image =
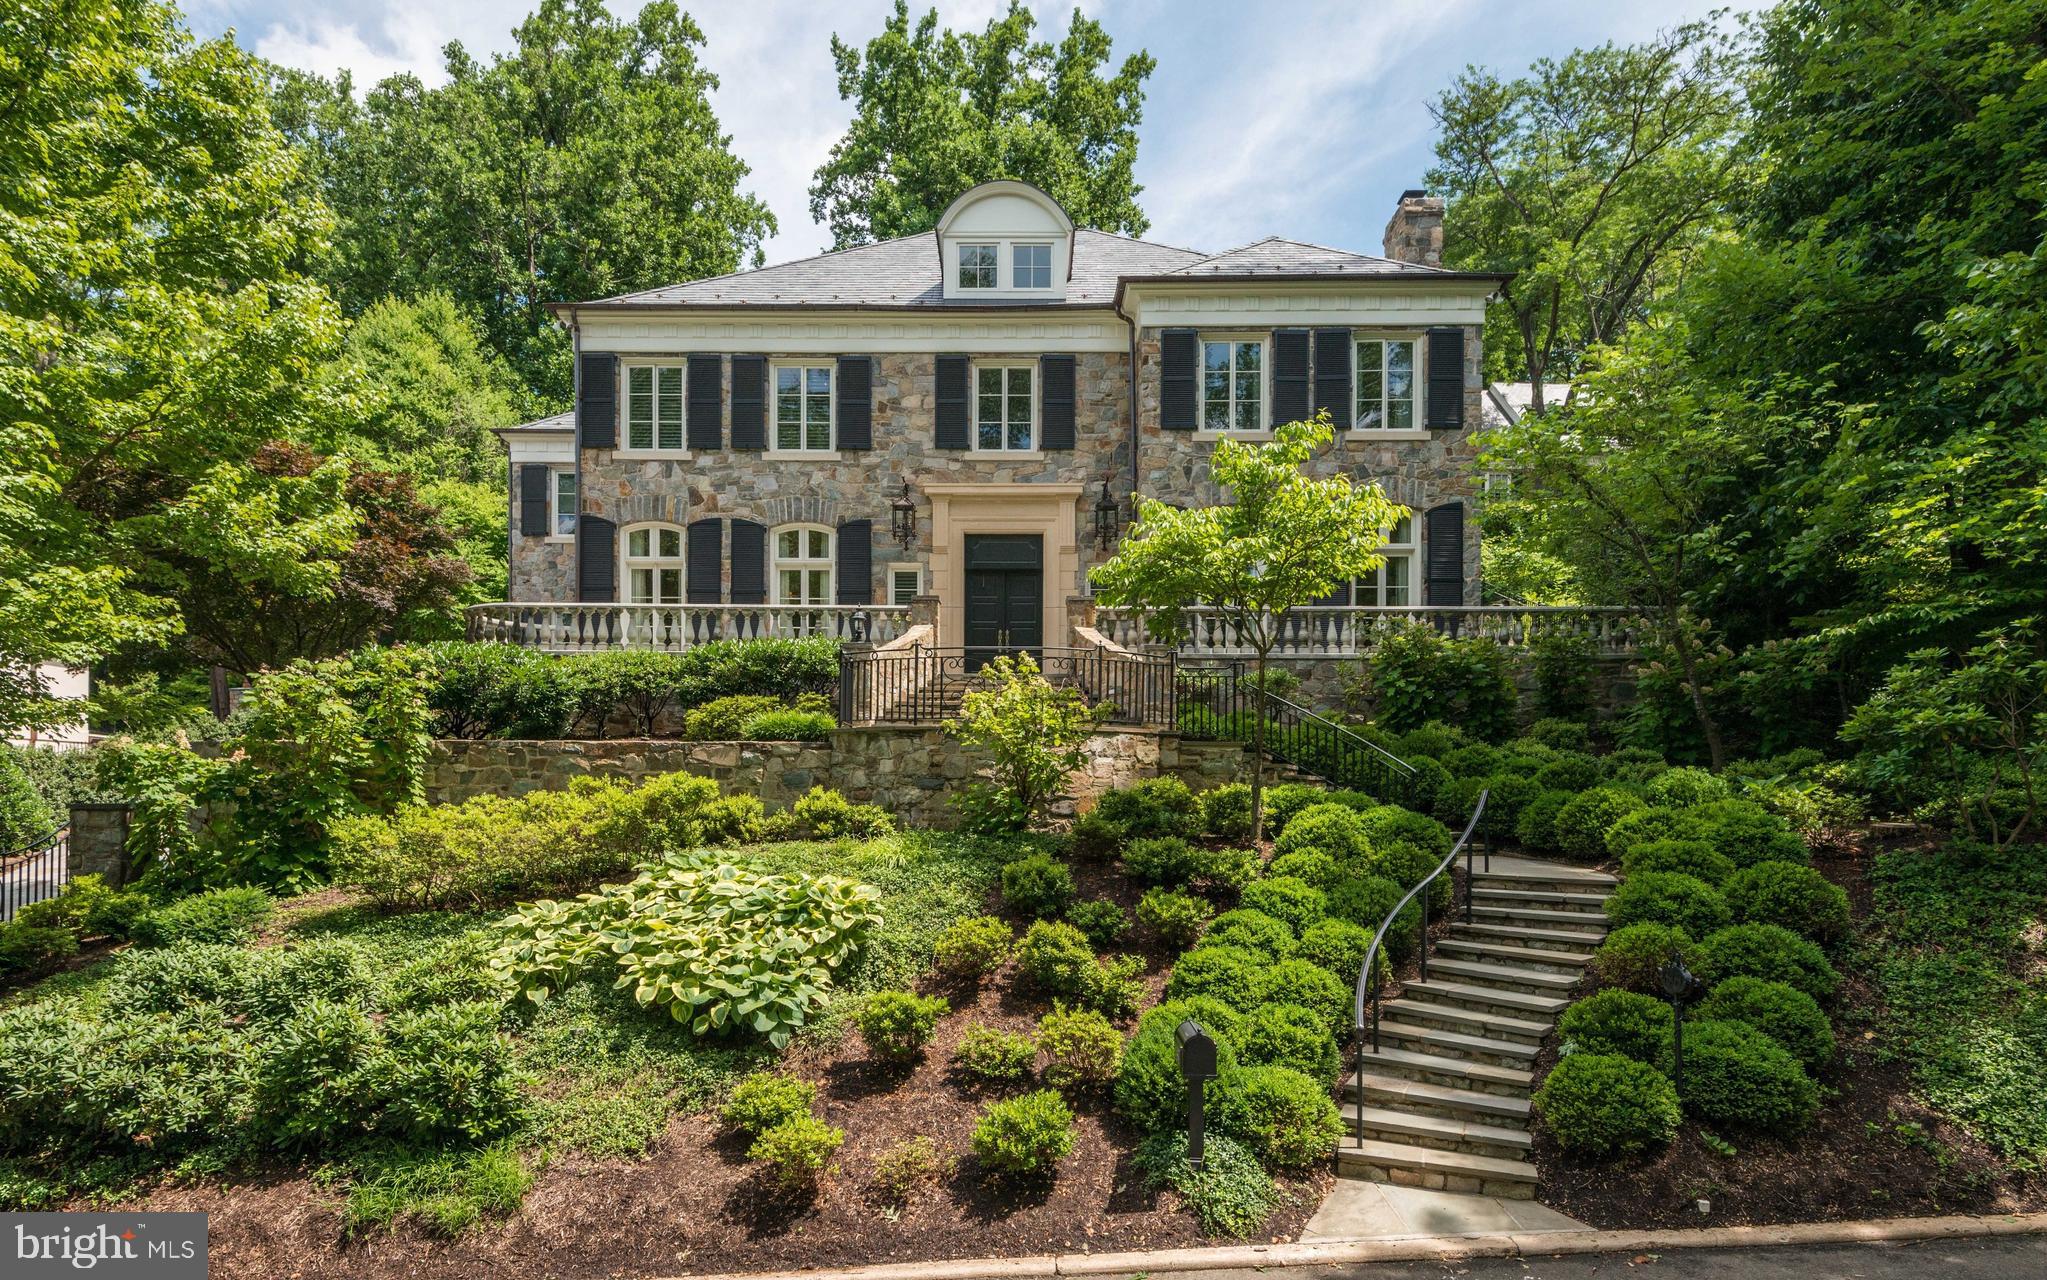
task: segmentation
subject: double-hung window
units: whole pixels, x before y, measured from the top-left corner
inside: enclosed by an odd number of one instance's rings
[[[1205,340],[1202,345],[1203,375],[1203,428],[1212,431],[1256,431],[1264,429],[1264,343],[1259,340]]]
[[[833,447],[833,368],[829,365],[785,364],[774,367],[776,430],[775,449],[787,452],[826,452]]]
[[[958,246],[959,262],[957,285],[960,289],[983,289],[992,290],[998,288],[998,245],[994,243],[963,243]]]
[[[1012,245],[1012,289],[1049,289],[1051,285],[1051,245],[1022,243]]]
[[[1354,423],[1358,430],[1411,430],[1417,426],[1416,389],[1417,342],[1412,339],[1370,339],[1356,343],[1356,390]]]
[[[577,473],[571,468],[551,472],[550,509],[549,525],[554,537],[571,537],[575,534],[578,514]]]
[[[625,560],[630,604],[681,604],[684,599],[683,531],[675,526],[656,525],[629,529],[626,534]]]
[[[1417,550],[1412,516],[1402,516],[1389,533],[1387,544],[1379,548],[1385,562],[1379,570],[1356,581],[1353,600],[1356,605],[1398,608],[1414,604],[1412,592],[1413,573]]]
[[[984,451],[1029,451],[1034,445],[1034,365],[976,365],[976,449]]]
[[[833,531],[821,527],[796,526],[777,529],[774,536],[774,576],[777,605],[823,606],[831,603],[833,584]]]
[[[652,451],[682,451],[684,447],[684,368],[679,365],[635,365],[626,366],[626,446],[629,450]]]

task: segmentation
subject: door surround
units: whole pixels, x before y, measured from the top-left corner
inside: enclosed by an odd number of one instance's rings
[[[931,557],[932,589],[939,598],[939,644],[961,646],[965,636],[965,534],[1036,534],[1042,538],[1044,572],[1043,643],[1060,648],[1071,643],[1067,599],[1079,589],[1080,563],[1077,544],[1078,506],[1086,486],[1076,483],[947,483],[922,486],[931,504]]]

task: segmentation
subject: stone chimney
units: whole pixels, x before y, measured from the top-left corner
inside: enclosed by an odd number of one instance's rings
[[[1443,243],[1444,199],[1427,195],[1422,189],[1410,189],[1402,192],[1396,209],[1384,232],[1384,256],[1392,260],[1434,267],[1441,266]]]

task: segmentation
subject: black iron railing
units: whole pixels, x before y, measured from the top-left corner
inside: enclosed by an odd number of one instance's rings
[[[20,847],[0,854],[0,922],[10,921],[21,908],[58,895],[69,880],[68,829],[59,827]]]
[[[997,654],[990,650],[914,646],[907,648],[840,652],[838,716],[842,723],[937,723],[957,715],[965,693],[988,686],[982,667]],[[1170,727],[1175,718],[1175,660],[1172,655],[1129,654],[1112,650],[1044,647],[1027,651],[1049,684],[1078,690],[1090,706],[1108,706],[1110,723]]]
[[[1407,799],[1413,767],[1352,729],[1284,697],[1266,693],[1262,701],[1265,724],[1264,746],[1267,753],[1342,787],[1364,791],[1389,803]],[[1181,669],[1178,726],[1183,736],[1254,742],[1261,704],[1256,681],[1242,663],[1218,667]]]
[[[1356,1056],[1358,1122],[1355,1136],[1362,1141],[1364,1132],[1363,1079],[1367,1054],[1380,1051],[1380,986],[1375,969],[1383,943],[1411,901],[1420,901],[1420,930],[1417,949],[1420,981],[1428,981],[1429,932],[1430,926],[1429,887],[1452,867],[1461,852],[1466,859],[1463,912],[1467,924],[1470,920],[1474,854],[1473,837],[1479,831],[1489,795],[1487,790],[1481,792],[1465,829],[1446,856],[1431,873],[1406,892],[1381,923],[1368,950],[1354,989],[1354,1049]],[[1484,853],[1485,869],[1490,870],[1490,839],[1487,835]]]

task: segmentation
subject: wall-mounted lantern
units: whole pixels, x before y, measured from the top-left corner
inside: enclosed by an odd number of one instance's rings
[[[905,552],[913,548],[916,542],[917,510],[907,478],[903,483],[900,495],[891,505],[892,518],[891,523],[891,533]]]
[[[1098,548],[1106,550],[1114,543],[1121,530],[1122,524],[1121,507],[1111,495],[1109,481],[1104,479],[1101,494],[1094,506],[1094,530]]]

